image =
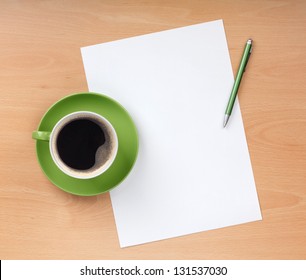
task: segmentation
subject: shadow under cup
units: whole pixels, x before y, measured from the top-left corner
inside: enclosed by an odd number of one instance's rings
[[[72,177],[80,179],[89,179],[100,175],[110,167],[116,156],[118,149],[118,141],[116,132],[110,122],[100,115],[95,113],[82,111],[83,112],[74,112],[64,117],[56,124],[51,133],[49,143],[51,156],[56,165],[66,174]]]

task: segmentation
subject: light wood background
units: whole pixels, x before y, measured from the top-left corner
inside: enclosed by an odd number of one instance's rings
[[[221,1],[180,0],[164,1],[120,1],[112,0],[62,1],[0,0],[0,7],[0,236],[0,259],[306,259],[306,1],[283,0],[279,1],[258,0],[254,1],[231,0]],[[263,221],[214,230],[123,249],[119,246],[109,194],[105,194],[95,197],[78,197],[63,192],[49,182],[39,167],[35,154],[35,143],[31,138],[31,131],[36,129],[42,116],[49,106],[67,94],[88,91],[79,47],[213,20],[224,19],[225,27],[234,73],[238,66],[246,38],[254,38],[254,50],[239,93],[241,108],[263,217]]]

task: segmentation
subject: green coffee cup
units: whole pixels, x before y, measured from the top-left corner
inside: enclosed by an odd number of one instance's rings
[[[136,160],[138,151],[138,139],[136,127],[128,112],[116,101],[104,95],[95,93],[81,93],[68,96],[51,106],[42,119],[37,129],[32,134],[32,138],[36,140],[36,151],[38,160],[42,169],[52,183],[67,192],[79,195],[96,195],[110,190],[119,184],[130,172]]]

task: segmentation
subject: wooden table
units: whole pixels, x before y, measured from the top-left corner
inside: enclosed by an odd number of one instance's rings
[[[0,75],[1,79],[0,112],[0,259],[306,259],[306,49],[306,1],[283,0],[279,1],[258,0],[254,1],[155,1],[93,1],[16,1],[0,1]],[[214,20],[221,17],[224,22],[234,73],[238,66],[245,41],[250,37],[254,39],[254,50],[248,66],[248,77],[242,83],[239,98],[263,217],[263,221],[204,232],[128,248],[120,250],[109,194],[105,194],[94,197],[79,197],[63,192],[49,182],[39,167],[35,153],[35,143],[31,138],[31,131],[36,129],[42,116],[49,106],[61,98],[71,93],[88,91],[79,47]]]

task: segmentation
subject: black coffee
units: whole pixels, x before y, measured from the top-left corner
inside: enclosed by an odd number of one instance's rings
[[[72,168],[79,170],[85,170],[89,169],[94,166],[95,162],[95,158],[96,152],[99,147],[105,143],[105,135],[103,131],[99,125],[92,121],[87,119],[78,119],[71,122],[64,126],[60,132],[57,138],[57,147],[58,153],[62,161],[67,165]]]

